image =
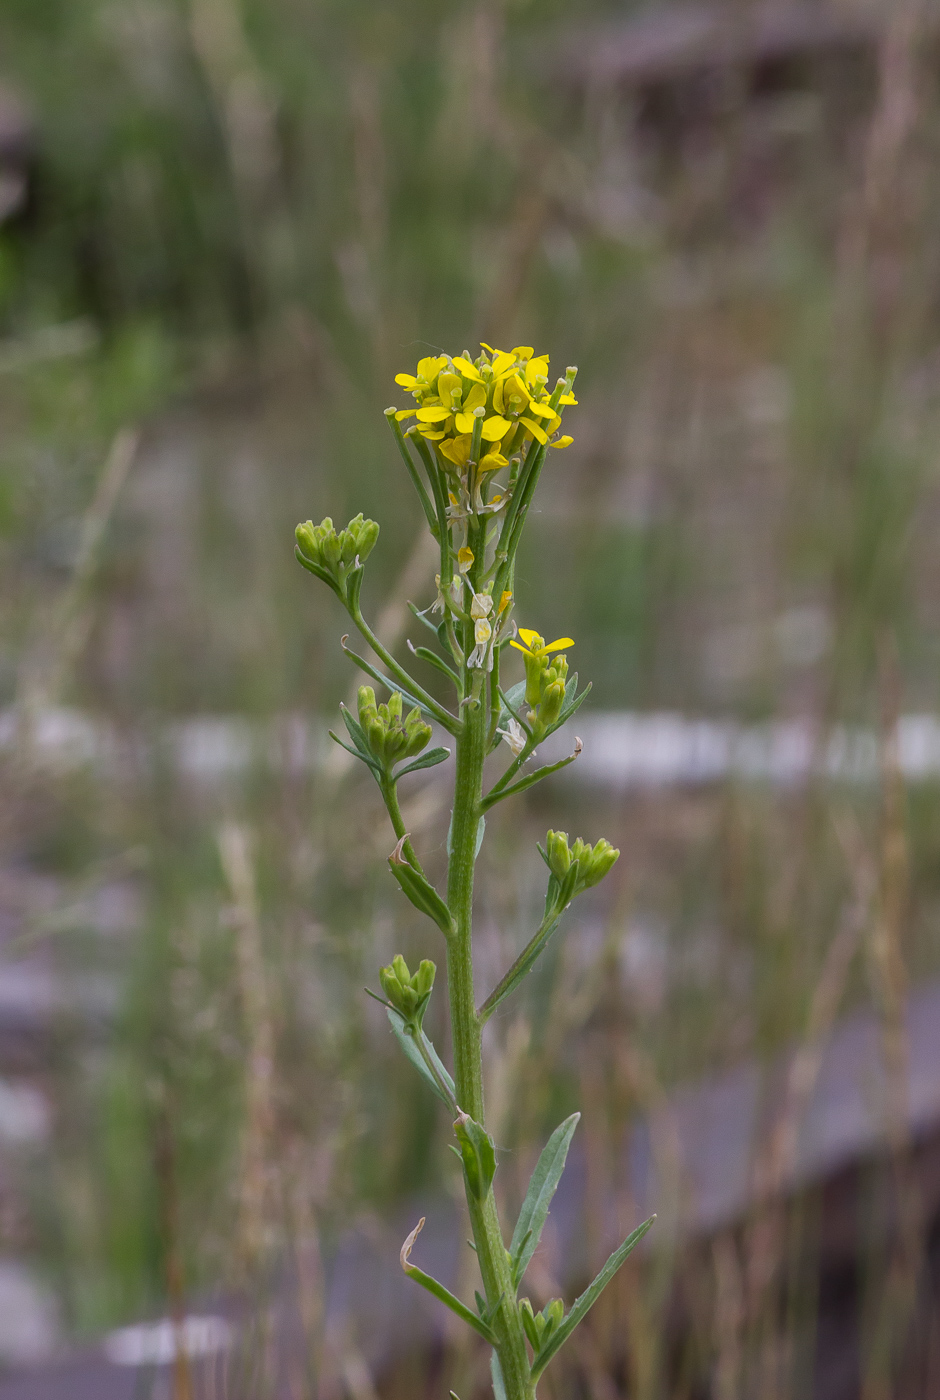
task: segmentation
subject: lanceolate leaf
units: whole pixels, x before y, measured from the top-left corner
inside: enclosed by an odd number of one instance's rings
[[[447,938],[453,933],[453,921],[447,905],[428,880],[405,861],[398,861],[390,857],[388,863],[391,870],[404,892],[415,907],[432,919]]]
[[[414,655],[437,669],[444,674],[459,687],[461,683],[458,675],[443,659],[429,649],[423,646],[415,647],[410,647]]]
[[[400,1260],[404,1272],[428,1291],[471,1327],[492,1344],[496,1341],[490,1327],[441,1283],[410,1263],[410,1254],[416,1237],[426,1222],[423,1217],[417,1226],[406,1239],[401,1249]]]
[[[581,1114],[576,1112],[564,1121],[552,1134],[541,1154],[534,1170],[514,1231],[510,1248],[514,1285],[518,1286],[537,1246],[548,1214],[550,1205],[563,1171],[568,1150]]]
[[[405,1055],[433,1090],[452,1112],[456,1101],[456,1091],[454,1082],[446,1067],[440,1059],[432,1043],[422,1029],[420,1036],[423,1047],[432,1063],[438,1079],[428,1065],[416,1043],[415,1037],[406,1030],[403,1018],[393,1008],[387,1008],[387,1014],[394,1033]]]
[[[329,737],[341,747],[353,756],[366,763],[369,768],[373,771],[377,779],[381,779],[382,774],[382,770],[380,766],[372,757],[365,754],[359,749],[351,746],[343,741],[331,730],[328,730]]]
[[[450,755],[450,750],[444,747],[437,747],[428,751],[393,774],[395,781],[410,773],[435,766],[445,761]]]
[[[554,1355],[561,1347],[584,1317],[632,1251],[651,1227],[657,1217],[652,1216],[635,1230],[612,1255],[590,1286],[576,1301],[560,1326],[552,1334],[533,1361],[531,1372],[532,1381],[536,1381]]]

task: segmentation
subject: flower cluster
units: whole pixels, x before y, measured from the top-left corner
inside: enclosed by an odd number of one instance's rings
[[[566,655],[550,655],[575,644],[571,638],[561,638],[549,643],[531,629],[519,628],[518,632],[521,642],[511,640],[510,645],[523,653],[526,678],[525,701],[531,707],[527,719],[531,725],[544,729],[554,724],[558,718],[565,700],[568,666]]]
[[[567,832],[548,830],[545,852],[547,862],[552,873],[559,882],[566,877],[572,865],[578,865],[574,894],[598,884],[611,869],[619,857],[620,851],[602,838],[593,847],[578,837],[570,846]]]
[[[414,757],[428,744],[432,733],[430,725],[423,721],[419,707],[414,708],[404,717],[402,694],[393,690],[387,704],[377,704],[374,690],[371,686],[361,685],[357,696],[359,720],[371,752],[386,769],[399,760]]]
[[[548,355],[535,355],[533,347],[519,346],[508,353],[483,344],[483,352],[474,362],[467,353],[455,358],[445,355],[420,359],[416,374],[397,374],[396,383],[412,392],[417,407],[398,411],[398,420],[415,417],[421,436],[434,444],[444,470],[462,474],[472,460],[482,474],[507,465],[512,454],[524,450],[533,440],[562,449],[571,443],[571,436],[555,436],[561,424],[561,408],[577,403],[565,380],[552,394],[548,389]]]
[[[433,987],[437,966],[428,959],[422,960],[416,972],[412,975],[402,955],[397,954],[389,966],[380,969],[379,980],[388,1001],[406,1023],[420,1029],[426,1007]]]
[[[378,539],[379,525],[370,519],[364,519],[360,511],[345,528],[337,532],[330,517],[325,517],[319,525],[314,525],[310,520],[297,525],[295,532],[297,556],[301,563],[327,581],[344,596],[348,577],[362,567]]]

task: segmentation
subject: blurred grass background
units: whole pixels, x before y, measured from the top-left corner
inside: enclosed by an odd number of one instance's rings
[[[865,724],[886,735],[896,712],[936,709],[938,463],[937,69],[914,19],[898,21],[847,67],[809,66],[769,89],[734,76],[704,102],[674,92],[642,109],[615,84],[580,77],[578,44],[630,4],[333,0],[6,0],[0,15],[0,79],[23,100],[34,129],[27,207],[0,226],[0,698],[20,726],[4,753],[3,882],[18,921],[7,960],[39,960],[75,991],[38,1075],[54,1107],[52,1134],[0,1228],[54,1285],[66,1333],[81,1336],[218,1286],[258,1278],[283,1251],[327,1240],[358,1214],[447,1182],[446,1130],[359,990],[394,952],[433,953],[387,888],[385,826],[367,784],[341,768],[255,762],[216,784],[179,773],[166,727],[192,716],[239,716],[266,725],[286,755],[292,714],[329,718],[353,681],[337,646],[343,618],[292,561],[294,522],[363,511],[382,522],[365,589],[370,606],[431,598],[433,563],[415,549],[421,521],[382,420],[395,376],[432,347],[527,342],[580,369],[574,446],[554,463],[519,569],[519,619],[550,635],[572,634],[595,707]],[[775,1051],[803,1034],[836,926],[861,897],[867,910],[835,1003],[894,1005],[904,986],[939,970],[940,801],[932,783],[898,796],[890,782],[850,790],[820,779],[788,792],[735,783],[610,799],[563,786],[526,798],[525,817],[494,820],[482,870],[486,967],[521,937],[540,894],[535,840],[551,824],[623,846],[612,893],[573,923],[518,1016],[494,1026],[491,1079],[500,1142],[528,1145],[577,1104],[610,1151],[628,1119],[686,1078]],[[29,726],[62,705],[110,721],[120,761],[49,768]],[[684,1395],[659,1348],[668,1287],[654,1278],[629,1327],[631,1395]],[[433,848],[446,823],[446,799],[435,786],[415,796],[410,827]],[[552,1393],[610,1394],[582,1356]],[[92,1035],[83,1016],[92,977],[108,1009]]]

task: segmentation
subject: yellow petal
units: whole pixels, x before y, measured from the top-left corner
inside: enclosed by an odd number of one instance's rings
[[[543,640],[540,634],[533,630],[519,627],[518,634],[526,644],[527,647],[532,647],[534,643],[537,650],[543,645]]]
[[[521,651],[524,655],[529,653],[529,649],[510,638],[510,646]]]
[[[404,419],[415,415],[417,409],[408,409],[406,410],[401,410],[396,412],[395,417],[397,421],[401,421]]]
[[[493,347],[484,342],[480,342],[481,347],[489,353],[493,355],[501,352],[496,351]]]
[[[395,376],[395,383],[406,388],[413,389],[419,386],[419,380],[411,375],[402,373]]]
[[[480,381],[481,377],[480,373],[476,366],[469,360],[463,357],[459,357],[453,361],[454,368],[464,377],[473,381]]]
[[[457,438],[446,439],[442,444],[440,450],[449,460],[459,467],[465,466],[468,460],[471,443],[470,436],[466,434]]]
[[[569,446],[573,442],[573,438],[569,435],[564,435],[556,441],[551,442],[549,445],[556,449],[563,449]]]
[[[463,399],[463,409],[466,411],[471,411],[475,408],[485,406],[486,400],[486,391],[482,383],[472,384],[472,386]]]
[[[509,590],[505,590],[501,595],[497,610],[498,615],[502,614],[508,605],[512,598],[512,592]]]
[[[466,573],[472,565],[475,557],[473,552],[468,546],[464,546],[457,553],[458,568],[461,573]]]
[[[504,392],[504,400],[510,402],[515,401],[515,407],[520,408],[531,402],[531,396],[527,387],[519,375],[515,374],[505,381]]]
[[[479,469],[484,472],[498,470],[499,468],[508,464],[508,459],[499,452],[491,452],[484,455],[479,465]]]
[[[418,362],[417,369],[417,373],[419,377],[430,383],[439,372],[447,363],[446,357],[425,357]]]
[[[443,403],[450,403],[455,392],[462,394],[462,382],[459,375],[449,371],[442,371],[438,377],[437,386],[438,395]]]
[[[458,412],[455,417],[455,424],[458,432],[462,434],[472,434],[475,421],[474,414],[467,412]]]
[[[483,439],[490,442],[500,440],[510,429],[512,424],[504,418],[498,416],[485,419],[483,423],[482,434]]]
[[[550,653],[575,644],[572,638],[562,638],[554,641],[541,647],[540,651],[544,654]]]
[[[543,377],[547,377],[548,373],[549,355],[545,355],[530,359],[526,367],[525,375],[526,381],[530,386],[534,386],[537,378]]]
[[[447,419],[450,415],[451,410],[442,406],[417,409],[417,416],[419,421],[428,423],[441,422]]]
[[[523,417],[520,421],[522,422],[531,434],[534,437],[543,445],[548,443],[548,437],[544,429],[530,418]]]
[[[543,417],[551,418],[555,416],[555,411],[546,403],[538,403],[534,402],[529,402],[528,411]]]
[[[512,353],[517,359],[526,360],[530,359],[534,354],[534,348],[527,346],[519,346],[514,348]]]
[[[558,401],[559,405],[576,405],[579,404],[573,394],[568,393],[561,396]]]
[[[513,368],[515,362],[514,356],[502,351],[496,351],[492,366],[494,374],[498,376]]]
[[[436,431],[422,425],[420,425],[421,434],[424,438],[430,441],[439,441],[443,439],[445,435],[443,431]]]

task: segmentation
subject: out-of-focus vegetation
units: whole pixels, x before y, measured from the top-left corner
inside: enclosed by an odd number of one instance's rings
[[[395,375],[432,346],[529,341],[580,367],[578,437],[555,463],[517,575],[520,622],[577,639],[576,662],[597,706],[864,722],[886,737],[895,712],[937,705],[938,319],[936,74],[914,31],[892,31],[847,73],[809,67],[781,92],[734,84],[700,121],[642,123],[616,87],[563,82],[566,42],[628,7],[479,0],[459,5],[363,0],[5,0],[0,20],[1,77],[29,104],[36,131],[29,208],[0,228],[0,694],[21,725],[4,755],[3,883],[20,914],[6,960],[47,965],[75,992],[41,1072],[55,1108],[52,1141],[31,1174],[29,1206],[6,1245],[42,1262],[74,1334],[113,1324],[221,1284],[256,1282],[282,1253],[325,1245],[357,1212],[438,1187],[445,1125],[359,990],[393,954],[426,955],[386,875],[381,819],[343,766],[296,763],[295,715],[331,716],[353,680],[336,645],[341,619],[292,561],[293,523],[363,511],[383,526],[367,586],[388,635],[404,636],[403,596],[432,600],[431,561],[413,552],[420,520],[382,417]],[[549,824],[620,845],[614,894],[570,929],[518,1018],[493,1022],[491,1092],[506,1149],[526,1147],[581,1099],[602,1161],[630,1119],[679,1081],[802,1036],[836,928],[864,906],[832,1011],[873,997],[889,1013],[905,980],[936,973],[940,806],[933,786],[896,797],[887,742],[884,784],[849,791],[821,780],[787,793],[737,786],[619,798],[601,822],[594,795],[565,786],[493,826],[487,968],[520,943],[537,901],[535,838]],[[212,783],[181,770],[172,725],[190,716],[244,716],[270,733],[270,752]],[[670,1270],[666,1255],[632,1299],[626,1346],[631,1395],[677,1395],[662,1339]],[[110,722],[110,762],[47,768],[33,726],[63,704]],[[447,830],[434,783],[414,794],[409,829]],[[578,1382],[605,1395],[596,1364],[582,1356],[552,1394]],[[92,973],[109,1009],[92,1035],[84,1012]],[[624,1345],[622,1327],[598,1319],[598,1356]],[[760,1311],[742,1325],[741,1356],[760,1354]],[[727,1363],[706,1302],[701,1347]],[[452,1381],[466,1397],[477,1373],[458,1356]],[[554,1076],[535,1096],[535,1054]],[[101,492],[110,453],[116,499]]]

